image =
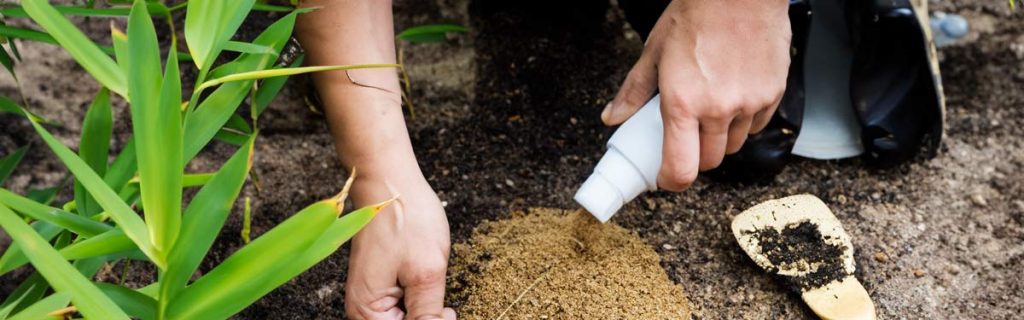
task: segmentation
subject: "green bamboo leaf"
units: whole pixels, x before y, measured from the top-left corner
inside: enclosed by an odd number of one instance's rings
[[[339,70],[361,69],[372,68],[397,68],[401,66],[397,64],[388,64],[369,64],[349,65],[317,66],[290,68],[283,68],[255,71],[237,73],[206,81],[199,86],[197,90],[201,90],[224,83],[238,81],[252,80],[309,73],[316,72]]]
[[[109,91],[104,88],[100,90],[94,99],[85,116],[83,123],[79,147],[79,155],[98,175],[103,176],[106,172],[110,138],[111,140],[113,126],[112,107],[109,95]],[[74,198],[77,205],[78,214],[92,215],[103,211],[80,183],[75,181]]]
[[[36,269],[58,293],[67,293],[71,295],[71,299],[81,314],[88,318],[99,319],[130,319],[127,315],[120,309],[85,277],[69,263],[28,225],[4,205],[0,205],[0,224],[9,235],[16,241]]]
[[[106,212],[118,225],[157,266],[164,267],[164,261],[154,250],[150,242],[149,235],[146,225],[132,209],[124,202],[118,196],[109,186],[76,155],[72,151],[62,144],[38,123],[33,121],[32,125],[44,141],[69,169],[76,178],[80,181]]]
[[[248,135],[231,130],[222,128],[215,134],[214,139],[234,145],[239,146],[243,145],[248,139]]]
[[[269,47],[246,42],[234,41],[227,41],[224,46],[224,50],[229,51],[242,53],[259,54],[266,54],[270,55],[277,56],[277,54],[273,49]]]
[[[60,45],[56,39],[44,32],[33,30],[0,25],[0,36],[27,40],[56,45]],[[115,49],[110,46],[97,46],[101,51],[108,56],[115,55]],[[186,53],[178,52],[179,61],[191,61],[191,56]]]
[[[14,61],[7,52],[1,45],[0,48],[0,62],[16,81],[18,80],[17,75],[14,69]],[[13,42],[9,42],[12,43],[12,49],[13,47]]]
[[[275,288],[298,276],[322,261],[335,252],[347,241],[370,222],[380,210],[389,205],[391,201],[365,207],[347,214],[334,222],[311,246],[300,255],[292,260],[287,266],[276,272],[267,276],[267,282],[256,292],[262,295],[269,293]]]
[[[289,264],[295,252],[301,252],[308,248],[337,218],[340,205],[337,198],[317,202],[304,209],[234,253],[219,265],[192,284],[175,297],[169,305],[166,319],[194,319],[198,317],[221,319],[234,315],[264,295],[257,290],[264,284],[263,280]]]
[[[188,174],[184,174],[182,178],[182,187],[186,188],[202,186],[208,183],[215,173],[192,173]],[[134,178],[128,182],[136,185],[139,183],[138,178]],[[246,141],[248,141],[248,136],[246,136]]]
[[[137,142],[136,151],[139,171],[141,196],[144,214],[154,248],[162,256],[171,248],[177,236],[180,225],[182,190],[181,191],[183,169],[181,152],[182,142],[180,102],[181,98],[181,88],[176,59],[169,56],[166,73],[161,80],[159,48],[154,27],[143,0],[136,0],[128,22],[128,63],[130,71],[128,81],[134,136]]]
[[[76,260],[96,257],[128,251],[137,249],[132,241],[119,229],[114,229],[93,237],[83,240],[78,241],[59,250],[59,253],[67,260]]]
[[[184,30],[190,54],[192,55],[197,67],[202,70],[207,70],[219,54],[225,44],[237,30],[253,6],[255,0],[193,0],[188,2]]]
[[[38,272],[33,271],[26,279],[13,290],[0,306],[7,307],[11,305],[15,305],[12,313],[17,313],[21,310],[27,307],[43,298],[45,293],[49,290],[49,286]],[[9,251],[18,246],[12,243]]]
[[[251,134],[253,131],[252,127],[246,122],[246,120],[236,113],[232,114],[228,121],[224,126],[224,129],[232,129],[239,132],[246,134]]]
[[[129,74],[130,72],[128,61],[129,56],[128,39],[127,35],[122,31],[112,24],[111,29],[111,38],[114,55],[116,62],[124,74]]]
[[[22,160],[26,154],[29,146],[27,145],[17,149],[9,154],[6,155],[2,158],[0,158],[0,184],[2,184],[13,172],[18,165]]]
[[[81,215],[77,215],[63,210],[42,205],[0,187],[0,202],[13,209],[25,215],[37,220],[44,221],[68,230],[86,237],[91,237],[110,230],[112,227],[103,223],[93,220]]]
[[[425,25],[408,28],[399,33],[396,37],[398,39],[418,43],[441,42],[445,41],[447,33],[463,33],[468,30],[464,27],[459,25],[449,24],[435,24],[433,25]]]
[[[57,195],[71,179],[71,176],[67,176],[55,185],[47,188],[33,188],[28,190],[26,197],[31,200],[44,205],[49,205],[53,202]]]
[[[46,123],[50,122],[43,118],[36,115],[23,109],[14,101],[0,95],[0,113],[15,113],[13,114],[24,116],[31,120]]]
[[[252,9],[257,11],[276,12],[288,12],[292,11],[296,9],[295,7],[286,6],[272,5],[264,3],[255,3]]]
[[[44,0],[22,0],[22,6],[30,17],[44,29],[85,69],[98,81],[105,87],[122,96],[126,96],[126,77],[117,67],[116,63],[59,12]]]
[[[155,282],[151,284],[138,289],[136,291],[155,299],[158,293],[159,288],[160,286],[160,282]]]
[[[2,307],[0,307],[0,319],[7,319],[13,312],[15,308],[19,304],[23,301],[25,297],[21,296],[22,297],[17,297],[17,299],[10,304]]]
[[[206,185],[215,175],[215,173],[195,173],[191,174],[187,174],[183,176],[183,187],[187,188],[192,187],[198,187]]]
[[[59,252],[65,260],[75,260],[93,258],[135,250],[134,243],[124,235],[123,231],[117,229],[113,229],[93,237],[86,239],[77,241],[60,249]],[[0,272],[8,272],[7,268],[14,269],[22,266],[28,263],[28,258],[23,254],[12,257],[3,267]]]
[[[257,90],[255,101],[257,113],[257,118],[270,104],[282,89],[289,78],[288,76],[283,76],[279,77],[274,77],[263,80],[260,86]],[[300,54],[292,63],[288,65],[289,68],[293,68],[302,65],[305,56]]]
[[[166,303],[185,286],[188,280],[198,267],[219,233],[239,194],[251,167],[252,150],[255,136],[252,136],[222,167],[196,195],[185,210],[179,240],[168,258],[168,267],[160,277],[162,302]]]
[[[59,45],[56,39],[47,33],[34,30],[14,27],[4,25],[0,25],[0,35],[2,35],[11,38],[16,38],[51,44]]]
[[[104,17],[123,17],[128,16],[130,12],[130,8],[124,7],[100,8],[94,8],[86,6],[52,6],[56,11],[66,16]],[[29,16],[22,7],[9,7],[7,8],[0,8],[0,14],[7,17],[16,18],[28,18]],[[167,16],[169,12],[168,8],[160,2],[147,2],[150,15]]]
[[[104,178],[105,183],[114,190],[120,190],[126,186],[132,178],[137,170],[135,140],[133,136],[127,142],[108,170]]]
[[[193,111],[187,114],[185,122],[185,151],[184,158],[186,162],[196,156],[218,133],[249,93],[253,84],[247,80],[223,85],[215,90]],[[296,19],[298,13],[292,12],[267,27],[252,43],[273,48],[275,52],[279,53],[290,39]],[[236,59],[213,70],[210,75],[228,74],[248,70],[260,70],[270,67],[274,62],[274,57],[269,55],[251,54],[242,54]]]
[[[1,276],[27,263],[27,258],[17,245],[12,244],[8,246],[8,248],[0,258],[0,276]],[[36,232],[48,242],[55,238],[63,229],[52,224],[41,221],[37,221],[30,224]],[[6,300],[5,302],[2,306],[8,305]]]
[[[97,287],[102,291],[123,310],[130,315],[142,319],[156,319],[156,311],[157,303],[153,298],[134,290],[121,286],[104,283],[96,283]]]
[[[71,294],[67,293],[55,293],[35,303],[9,318],[6,319],[11,320],[32,320],[47,319],[60,320],[62,317],[49,316],[54,311],[66,307],[71,301]]]
[[[33,272],[30,276],[17,287],[4,302],[1,306],[7,306],[15,300],[19,300],[22,302],[14,310],[17,312],[31,304],[36,302],[43,298],[43,294],[49,291],[50,287],[44,278],[37,272]],[[87,278],[93,277],[98,271],[103,264],[105,260],[82,260],[74,262],[74,266],[79,272]],[[115,255],[110,255],[105,258],[114,259],[119,259],[123,257]],[[20,246],[14,245],[7,252]],[[48,238],[43,236],[48,240],[54,236]],[[34,225],[34,229],[39,230]]]
[[[20,62],[23,60],[17,45],[17,42],[9,39],[8,43],[12,53],[18,62]]]

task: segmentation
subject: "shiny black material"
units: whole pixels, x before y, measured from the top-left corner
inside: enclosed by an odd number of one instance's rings
[[[879,167],[891,167],[910,159],[921,149],[926,135],[930,133],[939,134],[935,128],[941,125],[941,112],[935,77],[930,68],[925,35],[908,0],[847,1],[847,15],[854,54],[850,85],[851,100],[862,127],[862,140],[865,148],[864,159],[868,164]]]

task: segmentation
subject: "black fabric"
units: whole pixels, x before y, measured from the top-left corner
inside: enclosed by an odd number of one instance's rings
[[[619,6],[623,11],[627,20],[635,31],[639,33],[642,38],[645,42],[651,31],[662,13],[672,0],[619,0]]]

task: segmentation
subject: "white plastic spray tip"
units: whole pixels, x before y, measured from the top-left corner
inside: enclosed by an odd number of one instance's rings
[[[582,185],[575,195],[573,199],[597,219],[603,223],[608,221],[624,204],[624,200],[615,186],[599,173],[595,173],[588,178]]]

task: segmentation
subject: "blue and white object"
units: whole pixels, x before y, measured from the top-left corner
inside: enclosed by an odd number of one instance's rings
[[[940,12],[934,12],[930,20],[930,25],[934,39],[934,42],[937,47],[941,47],[949,45],[966,36],[969,31],[969,25],[966,19],[959,15]]]

